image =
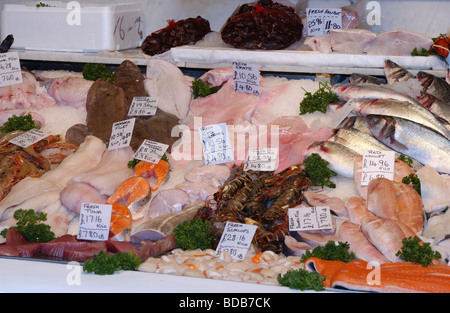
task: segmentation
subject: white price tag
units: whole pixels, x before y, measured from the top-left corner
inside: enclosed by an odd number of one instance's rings
[[[276,167],[276,163],[278,159],[278,148],[250,148],[248,154],[246,162],[244,166],[244,171],[250,170],[257,171],[275,171]]]
[[[23,148],[25,148],[49,136],[50,134],[44,132],[38,129],[34,128],[20,135],[13,138],[13,139],[9,140],[10,143],[14,144]]]
[[[10,85],[19,84],[23,82],[21,69],[19,57],[17,52],[8,52],[0,54],[0,87],[8,86]]]
[[[128,111],[128,116],[152,116],[156,114],[159,98],[145,97],[134,97],[130,106],[129,113]]]
[[[233,73],[234,87],[234,91],[239,92],[256,95],[260,95],[259,69],[258,65],[253,64],[249,64],[241,62],[232,62]]]
[[[114,123],[112,127],[112,131],[109,142],[108,150],[112,150],[117,149],[128,146],[130,144],[134,127],[135,121],[135,117],[127,120],[121,121]]]
[[[79,220],[79,229],[77,237],[78,239],[99,241],[108,240],[109,234],[111,219],[112,205],[106,204],[99,204],[83,203],[81,206]]]
[[[318,206],[316,207],[297,207],[288,209],[289,229],[291,231],[318,230],[326,229],[330,229],[333,227],[332,223],[330,209],[326,206],[322,207]]]
[[[227,126],[224,122],[220,124],[217,124],[199,127],[199,132],[201,137],[203,150],[203,154],[205,161],[205,165],[217,164],[230,162],[234,161],[234,156],[228,133]]]
[[[340,29],[342,28],[342,10],[339,8],[306,8],[307,22],[307,26],[308,36],[325,36],[330,34],[331,30]]]
[[[152,163],[158,163],[163,156],[167,149],[168,149],[169,145],[149,140],[145,139],[142,143],[141,145],[136,152],[134,156],[135,159],[141,160]]]
[[[372,179],[379,178],[386,178],[392,180],[394,177],[395,155],[395,151],[381,151],[369,150],[363,152],[362,166],[361,185],[366,187]]]
[[[231,222],[227,222],[218,245],[216,249],[216,256],[219,256],[221,251],[226,251],[231,255],[233,259],[237,259],[241,260],[244,259],[253,239],[257,226],[253,225]]]

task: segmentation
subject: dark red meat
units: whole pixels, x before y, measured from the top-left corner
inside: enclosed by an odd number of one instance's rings
[[[170,251],[176,248],[176,243],[174,234],[170,234],[156,241],[146,240],[142,240],[140,243],[140,250],[139,254],[141,259],[144,260],[150,257],[155,257],[161,255]]]
[[[286,48],[301,39],[303,26],[301,19],[295,12],[293,8],[279,3],[275,3],[270,0],[261,0],[256,3],[250,3],[241,5],[226,22],[221,31],[221,38],[227,43],[237,48],[246,49],[278,50]]]
[[[174,20],[168,20],[169,26],[154,32],[145,38],[142,44],[141,49],[145,54],[153,56],[153,55],[160,54],[167,51],[171,48],[197,42],[203,38],[207,33],[211,32],[209,21],[199,16],[195,18],[189,18],[175,22]]]

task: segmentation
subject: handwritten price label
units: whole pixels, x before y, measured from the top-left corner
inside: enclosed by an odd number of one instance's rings
[[[165,153],[169,146],[166,144],[161,143],[145,139],[134,155],[134,158],[148,162],[153,163],[158,163]]]
[[[128,116],[154,116],[157,110],[157,106],[159,99],[160,98],[144,97],[134,97],[130,106],[129,113],[128,111]]]
[[[278,148],[250,148],[248,154],[246,162],[244,166],[244,171],[250,170],[257,171],[274,171],[276,168],[276,164],[278,157]]]
[[[240,260],[244,259],[247,252],[250,246],[257,227],[256,225],[243,224],[241,223],[227,222],[218,245],[216,249],[216,256],[219,256],[221,251],[226,251],[231,255],[233,259],[237,259]]]
[[[326,229],[330,229],[333,227],[332,224],[330,211],[329,207],[324,206],[324,207],[319,206],[317,207],[301,207],[291,208],[288,210],[289,228],[290,231],[318,230]]]
[[[234,87],[234,91],[239,92],[256,95],[260,95],[259,69],[257,65],[253,64],[249,64],[241,62],[232,62],[233,73]]]
[[[8,141],[11,143],[21,147],[24,148],[28,147],[35,143],[39,142],[41,140],[49,136],[50,134],[44,132],[38,129],[32,129]]]
[[[307,18],[307,24],[308,36],[325,36],[330,34],[331,30],[342,29],[342,10],[339,8],[307,8],[306,12]]]
[[[130,119],[114,123],[112,127],[112,131],[109,142],[108,150],[112,150],[122,148],[130,145],[135,122],[135,118]]]
[[[199,127],[199,132],[201,137],[203,150],[203,154],[205,161],[205,165],[217,164],[230,162],[234,161],[234,156],[228,133],[227,126],[224,122],[220,124],[217,124]]]
[[[103,204],[99,204],[83,203],[81,206],[79,220],[79,231],[77,237],[79,239],[100,241],[107,240],[109,236],[109,232],[111,220],[112,205]]]
[[[0,87],[8,86],[10,85],[19,84],[23,82],[21,69],[19,57],[17,52],[8,52],[0,54]]]
[[[380,178],[386,178],[392,180],[394,177],[395,153],[394,151],[379,151],[369,150],[363,152],[362,168],[361,183],[362,186],[367,186],[369,182],[373,179]]]

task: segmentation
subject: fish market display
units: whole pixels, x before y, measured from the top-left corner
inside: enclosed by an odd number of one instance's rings
[[[323,287],[375,292],[447,292],[450,252],[449,229],[450,153],[448,103],[450,87],[445,80],[423,72],[414,76],[397,63],[386,59],[383,78],[353,73],[347,81],[327,87],[312,80],[260,75],[260,95],[248,94],[235,90],[232,67],[210,69],[197,78],[188,77],[176,66],[162,59],[149,58],[145,73],[130,60],[123,61],[113,73],[114,81],[99,77],[94,81],[70,75],[49,78],[44,75],[24,70],[24,83],[19,86],[0,87],[0,95],[4,94],[0,115],[1,130],[16,116],[30,116],[41,129],[53,134],[25,149],[8,142],[24,130],[0,135],[0,177],[2,184],[0,203],[0,227],[1,234],[0,256],[52,259],[85,262],[102,251],[110,254],[133,251],[142,262],[137,271],[275,285],[281,285],[279,277],[292,270],[304,270],[324,275]],[[83,203],[107,204],[112,208],[108,240],[97,242],[76,239],[80,226],[80,210]],[[134,97],[158,97],[158,106],[154,116],[136,116],[130,146],[107,150],[113,123],[127,119]],[[200,127],[222,123],[226,126],[234,159],[212,164],[206,163]],[[256,231],[246,254],[239,261],[226,251],[216,252],[227,221],[256,226]],[[296,13],[278,3],[259,1],[258,3],[243,5],[226,26],[251,26],[249,16],[280,21]],[[45,242],[31,242],[16,229],[18,222],[15,215],[20,209],[46,214],[46,223],[57,237]],[[329,207],[330,228],[292,231],[289,224],[289,208]],[[393,178],[377,177],[363,185],[364,153],[368,151],[394,151]],[[429,246],[439,252],[427,266],[410,262],[400,252],[407,241],[417,237],[422,248]],[[207,230],[196,230],[185,237],[192,238],[205,233],[210,244],[209,248],[181,248],[178,230],[194,221],[203,224]],[[349,262],[305,256],[327,246],[330,241],[336,246],[345,242],[355,259]],[[144,138],[169,145],[162,157],[153,163],[138,159],[136,153]],[[278,148],[274,162],[268,171],[251,168],[250,151],[257,148]],[[302,101],[320,92],[329,92],[334,96],[325,111],[301,114]],[[354,29],[332,33],[334,49],[362,49],[352,39],[370,34]],[[50,118],[47,110],[68,108],[79,111],[79,115],[60,127],[66,130],[54,135],[50,129],[57,123]],[[321,175],[329,174],[328,181],[318,183],[307,162],[318,155],[323,164]],[[381,267],[381,281],[368,285],[369,264]],[[193,94],[199,81],[208,86],[208,95]],[[20,88],[29,88],[26,97],[19,96]],[[292,28],[288,20],[282,27]],[[38,92],[42,93],[42,100],[37,102]],[[244,39],[252,45],[257,41]],[[280,44],[288,44],[285,37]]]
[[[168,26],[152,33],[145,38],[142,44],[141,49],[144,53],[151,56],[163,53],[169,50],[170,48],[196,42],[202,39],[207,33],[211,32],[209,21],[199,16],[195,18],[189,18],[175,22],[174,20],[169,20]]]
[[[300,39],[302,35],[303,24],[300,18],[295,12],[293,7],[269,0],[258,0],[258,3],[252,3],[244,4],[238,7],[222,28],[220,32],[224,42],[238,48],[247,49],[257,49],[272,50],[283,49],[291,45]]]

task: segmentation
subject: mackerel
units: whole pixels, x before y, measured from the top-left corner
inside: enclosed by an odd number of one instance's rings
[[[388,85],[392,85],[397,82],[401,82],[406,81],[414,77],[410,72],[396,63],[390,60],[385,60],[384,67],[385,75]]]
[[[316,153],[320,155],[322,159],[323,159],[329,163],[329,168],[338,174],[347,177],[352,178],[354,170],[354,163],[356,158],[359,154],[343,145],[332,141],[322,141],[320,142],[316,142],[310,145],[307,149],[304,155],[305,158],[309,156],[314,153]]]
[[[425,165],[429,165],[441,173],[450,174],[450,141],[442,135],[427,127],[409,120],[391,116],[371,115],[367,115],[366,121],[369,128],[374,136],[383,143],[394,150],[411,158]]]
[[[420,104],[416,104],[404,101],[400,101],[392,99],[352,99],[349,100],[354,108],[353,113],[362,116],[373,115],[394,116],[410,120],[428,127],[435,130],[450,140],[450,132],[441,122],[436,116]]]

